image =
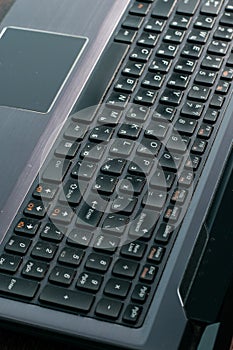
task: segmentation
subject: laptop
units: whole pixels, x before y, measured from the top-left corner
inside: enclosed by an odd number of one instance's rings
[[[16,0],[0,25],[0,160],[0,319],[3,326],[16,325],[24,330],[52,335],[85,348],[146,350],[199,349],[211,333],[214,340],[221,326],[226,305],[230,308],[233,262],[231,209],[232,205],[232,159],[233,107],[232,90],[233,68],[233,0],[227,0],[49,0]],[[224,340],[230,346],[230,329]]]

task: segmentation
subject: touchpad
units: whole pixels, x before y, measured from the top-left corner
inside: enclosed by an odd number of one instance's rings
[[[83,37],[78,37],[26,29],[9,27],[4,29],[0,36],[0,106],[4,106],[11,107],[43,113],[47,113],[54,103],[62,87],[68,76],[81,54],[86,44],[88,39]]]

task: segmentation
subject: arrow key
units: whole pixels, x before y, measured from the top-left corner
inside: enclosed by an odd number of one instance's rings
[[[48,209],[48,205],[45,203],[41,201],[35,200],[31,200],[27,205],[25,209],[24,210],[24,214],[30,216],[38,218],[43,218],[45,215]]]
[[[49,216],[51,216],[50,217],[52,221],[56,221],[60,222],[64,224],[68,224],[70,223],[72,219],[74,214],[73,210],[69,207],[58,206],[54,206],[52,210]]]

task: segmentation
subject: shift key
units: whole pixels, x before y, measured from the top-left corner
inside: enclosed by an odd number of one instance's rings
[[[21,297],[27,299],[33,299],[34,296],[38,288],[39,284],[36,282],[23,279],[10,276],[8,276],[0,274],[0,293],[7,294],[14,296]]]
[[[54,158],[55,159],[51,159],[46,168],[43,174],[43,180],[48,181],[50,181],[56,183],[62,182],[62,181],[68,170],[71,164],[71,162],[70,161],[66,159],[62,159]]]

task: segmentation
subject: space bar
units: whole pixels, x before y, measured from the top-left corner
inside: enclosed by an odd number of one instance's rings
[[[86,108],[98,105],[101,101],[108,86],[118,69],[128,51],[129,46],[121,43],[113,42],[103,53],[94,70],[89,79],[87,84],[84,88],[74,108],[73,113],[80,111]]]

